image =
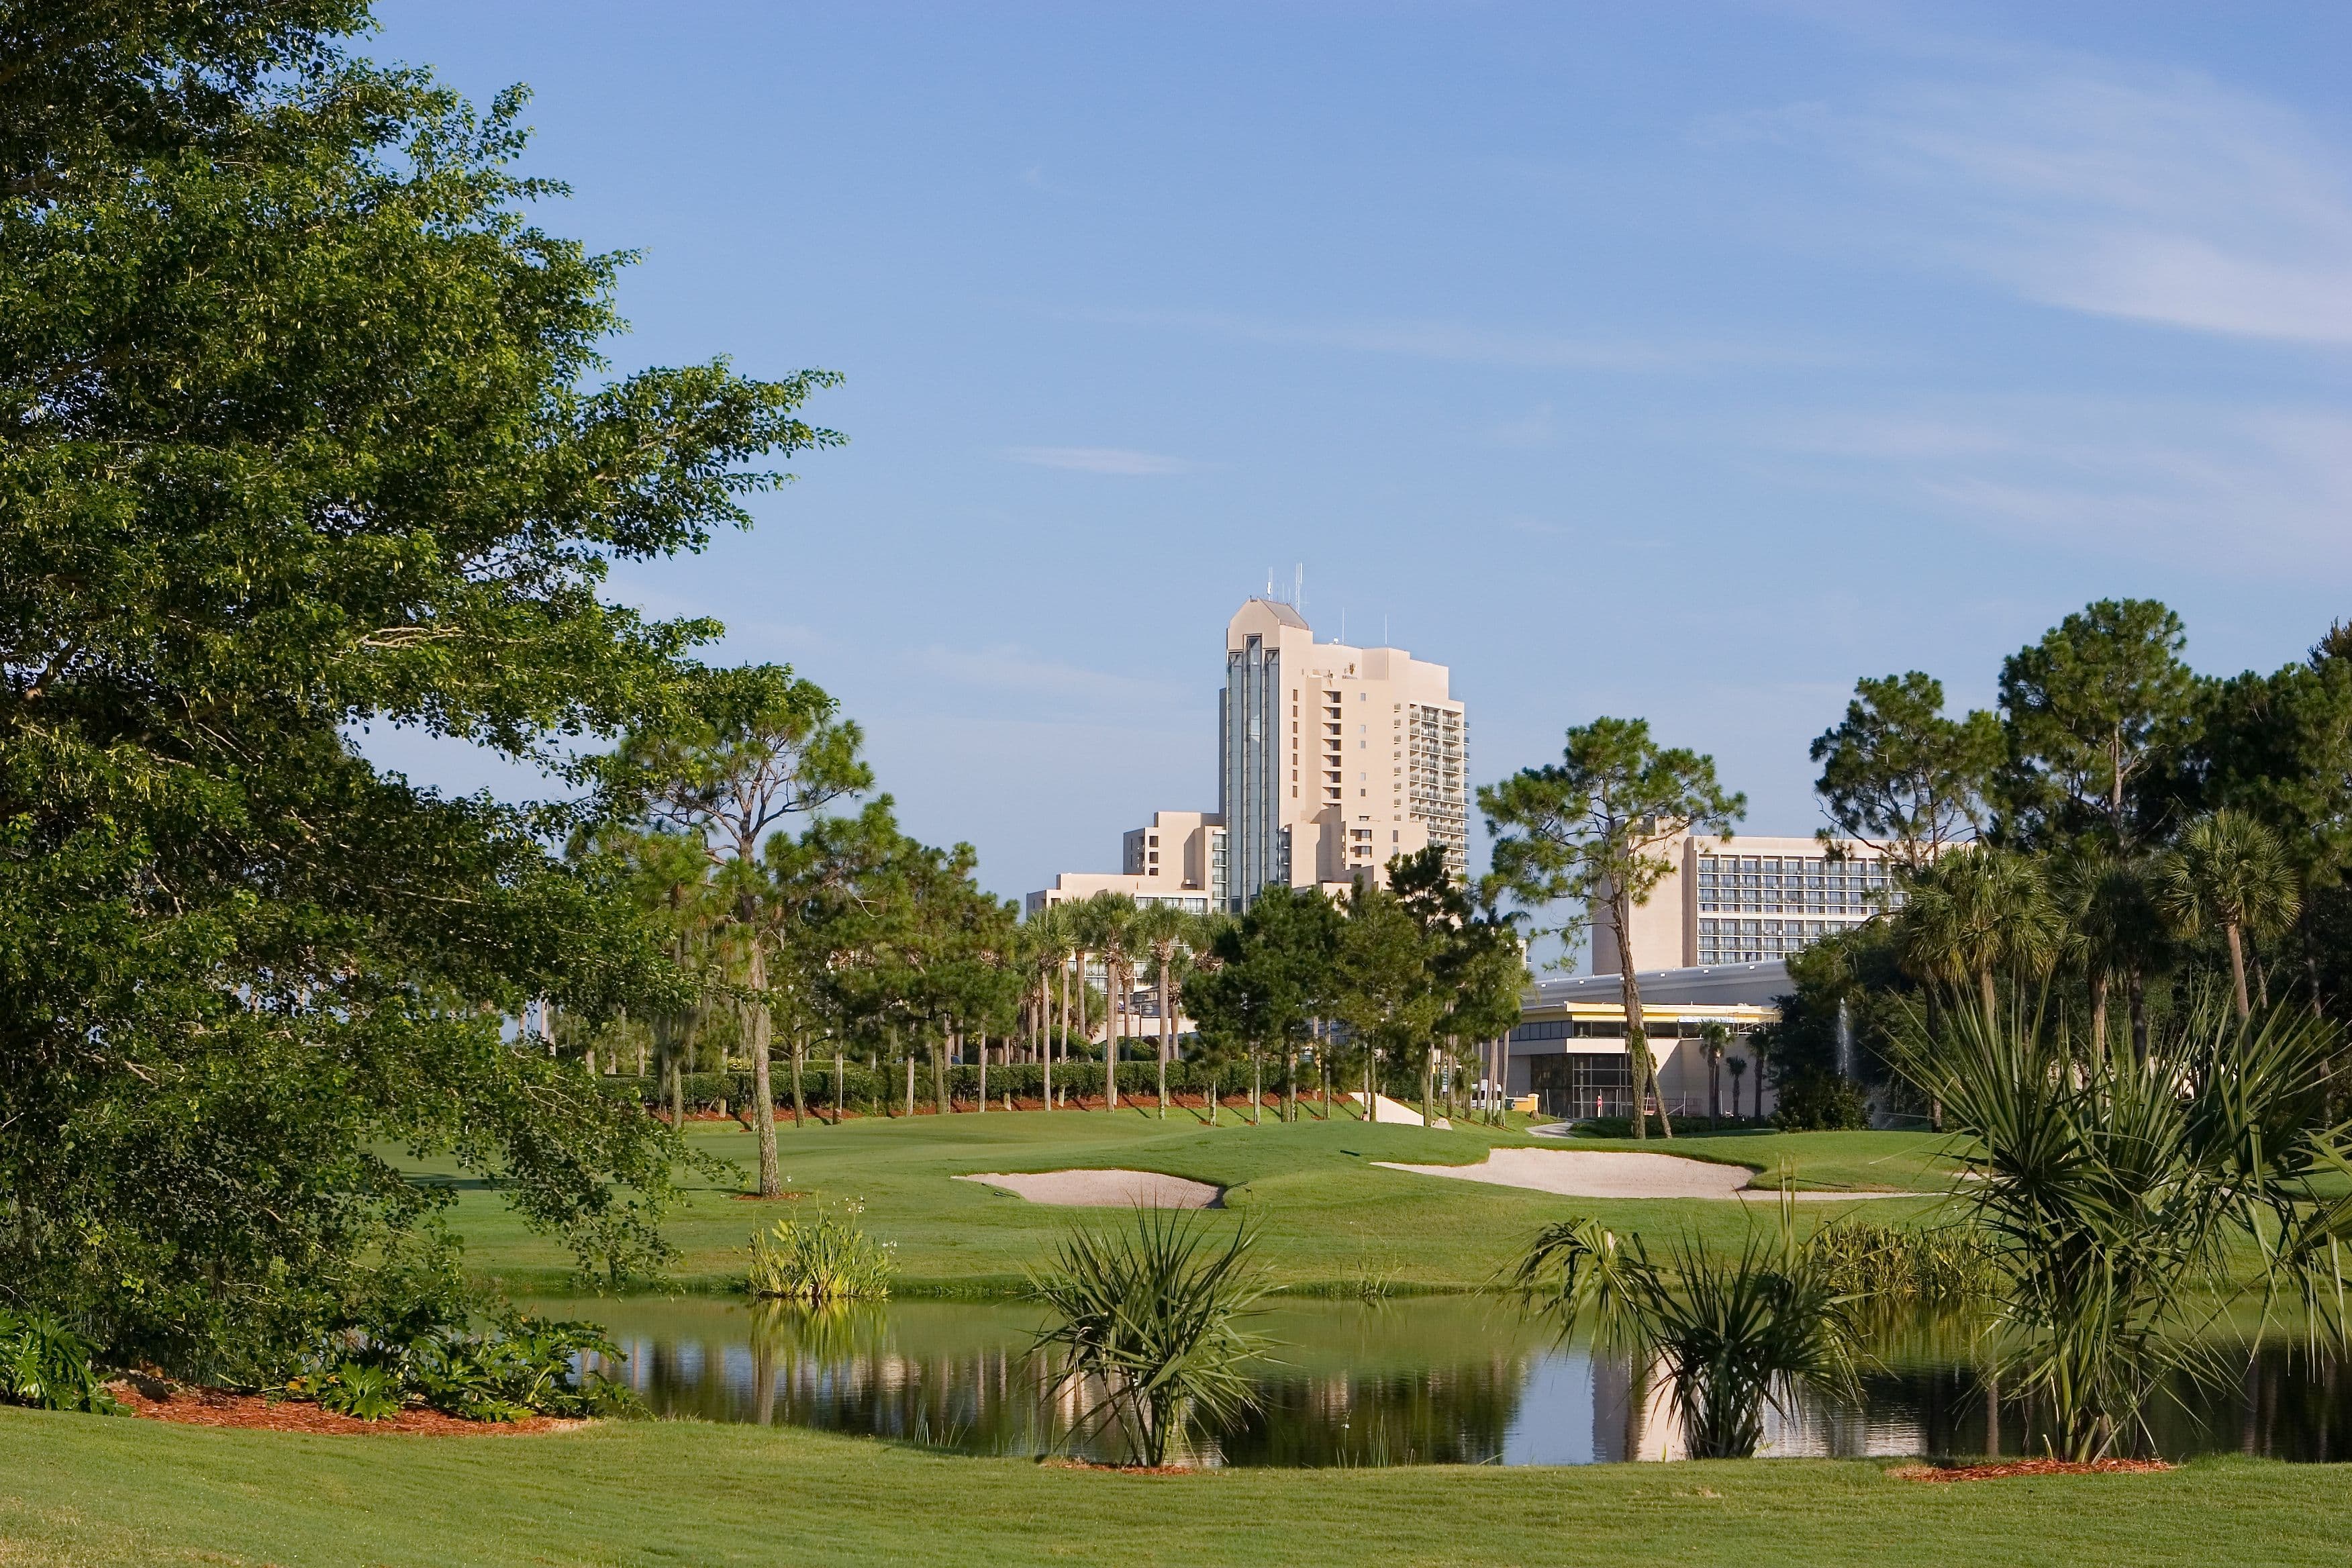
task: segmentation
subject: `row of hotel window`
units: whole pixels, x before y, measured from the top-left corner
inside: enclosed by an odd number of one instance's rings
[[[1808,920],[1699,920],[1696,963],[1701,965],[1764,962],[1788,955],[1825,936],[1853,929],[1854,921]]]
[[[1508,1038],[1512,1044],[1572,1039],[1592,1039],[1622,1040],[1625,1030],[1622,1019],[1538,1020],[1513,1027]],[[1704,1022],[1696,1020],[1664,1020],[1645,1019],[1645,1037],[1654,1040],[1674,1037],[1700,1038]],[[1744,1034],[1748,1026],[1732,1024],[1734,1035]]]

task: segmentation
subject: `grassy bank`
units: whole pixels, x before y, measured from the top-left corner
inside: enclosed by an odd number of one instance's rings
[[[1381,1562],[1398,1564],[1777,1565],[2068,1564],[2341,1563],[2352,1495],[2338,1469],[2229,1459],[2157,1475],[2027,1479],[1932,1487],[1889,1478],[1875,1463],[1792,1461],[1517,1469],[1261,1470],[1149,1478],[962,1458],[826,1435],[684,1423],[629,1423],[530,1438],[321,1437],[169,1427],[154,1423],[0,1410],[0,1561],[23,1565],[215,1563],[435,1568],[590,1564],[877,1563],[1240,1565]]]
[[[1000,1294],[1012,1290],[1079,1211],[1040,1206],[954,1177],[961,1173],[1121,1166],[1169,1173],[1228,1187],[1228,1204],[1262,1225],[1262,1258],[1281,1288],[1349,1292],[1371,1280],[1398,1289],[1479,1289],[1538,1225],[1569,1212],[1598,1214],[1614,1225],[1655,1232],[1685,1226],[1724,1238],[1773,1217],[1769,1209],[1727,1202],[1580,1200],[1381,1169],[1374,1163],[1477,1163],[1494,1143],[1559,1145],[1514,1130],[1441,1131],[1349,1120],[1210,1128],[1184,1110],[1166,1120],[1126,1109],[1117,1114],[1024,1111],[780,1128],[783,1170],[793,1191],[863,1200],[867,1228],[898,1247],[902,1293]],[[1738,1134],[1679,1136],[1672,1152],[1750,1166],[1805,1188],[1943,1190],[1949,1181],[1938,1138],[1911,1133]],[[744,1202],[754,1158],[751,1136],[730,1122],[693,1124],[693,1142],[725,1163],[722,1178],[694,1177],[668,1231],[685,1256],[677,1278],[688,1288],[718,1288],[740,1279],[748,1236],[791,1206]],[[520,1293],[561,1289],[569,1264],[563,1250],[521,1227],[492,1186],[461,1183],[457,1217],[474,1267]],[[1893,1221],[1930,1207],[1925,1200],[1873,1200],[1865,1211]],[[1807,1205],[1803,1222],[1817,1223],[1849,1205]],[[1633,1148],[1633,1142],[1575,1140],[1574,1147]]]

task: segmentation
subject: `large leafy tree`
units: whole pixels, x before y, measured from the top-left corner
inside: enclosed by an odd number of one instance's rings
[[[599,767],[608,788],[651,824],[698,845],[716,884],[717,907],[741,955],[745,997],[743,1018],[753,1077],[752,1108],[761,1197],[776,1197],[782,1190],[774,1124],[772,1072],[772,1008],[771,963],[793,909],[763,856],[769,837],[794,816],[820,811],[844,795],[872,787],[871,771],[858,756],[862,735],[855,722],[840,720],[831,696],[776,666],[709,671],[693,683],[681,719],[652,732],[633,735]]]
[[[1616,941],[1637,1136],[1647,1137],[1645,1101],[1656,1080],[1655,1064],[1647,1047],[1631,929],[1633,912],[1675,868],[1670,850],[1687,833],[1708,829],[1727,835],[1745,811],[1746,796],[1722,788],[1712,758],[1686,749],[1658,746],[1645,720],[1605,718],[1568,729],[1561,763],[1528,769],[1478,791],[1479,806],[1495,838],[1488,888],[1531,910],[1571,900],[1580,909],[1557,930],[1570,932],[1603,920]],[[1673,1136],[1662,1098],[1657,1101],[1661,1128]]]
[[[2154,600],[2095,602],[2004,661],[1998,684],[2008,753],[2000,783],[2004,834],[2020,844],[2044,845],[2092,831],[2119,853],[2130,854],[2160,836],[2168,816],[2163,783],[2194,742],[2199,698],[2198,680],[2179,656],[2187,639],[2178,615]]]
[[[1957,720],[1946,715],[1942,684],[1921,671],[1859,680],[1843,721],[1811,742],[1810,756],[1823,770],[1814,786],[1837,833],[1869,844],[1912,871],[1929,864],[1948,844],[1975,837],[1986,822],[1985,793],[2003,754],[2001,730],[1995,714],[1976,710]]]
[[[1188,1008],[1202,1031],[1215,1046],[1237,1047],[1245,1053],[1280,1052],[1283,1068],[1283,1120],[1297,1121],[1297,1068],[1300,1050],[1313,1037],[1315,1021],[1328,1010],[1340,920],[1336,905],[1316,889],[1296,889],[1279,885],[1265,889],[1235,922],[1219,928],[1210,947],[1214,964],[1195,974],[1187,986]]]
[[[780,477],[746,462],[835,440],[798,414],[826,374],[747,381],[719,363],[611,377],[599,353],[621,265],[531,226],[522,205],[550,190],[515,175],[517,95],[480,112],[418,71],[381,69],[341,51],[338,35],[365,19],[352,3],[12,0],[0,7],[0,1296],[62,1306],[117,1355],[215,1375],[258,1375],[321,1323],[373,1311],[422,1259],[445,1285],[454,1266],[431,1255],[433,1193],[404,1179],[384,1151],[442,1152],[507,1182],[518,1209],[614,1275],[656,1259],[671,1134],[568,1066],[509,1043],[505,1023],[541,996],[584,1014],[665,993],[667,966],[608,879],[551,856],[567,818],[433,794],[369,764],[349,737],[386,722],[555,763],[583,737],[662,723],[706,622],[652,623],[601,596],[607,563],[697,549]]]
[[[1468,884],[1449,872],[1442,847],[1431,846],[1414,855],[1392,859],[1389,866],[1390,888],[1421,927],[1429,948],[1432,972],[1444,1008],[1434,1026],[1433,1039],[1456,1068],[1464,1044],[1499,1041],[1519,1020],[1527,979],[1524,948],[1515,923],[1490,905],[1480,907]],[[1423,1119],[1430,1118],[1435,1048],[1423,1065]],[[1450,1075],[1457,1087],[1462,1075]]]

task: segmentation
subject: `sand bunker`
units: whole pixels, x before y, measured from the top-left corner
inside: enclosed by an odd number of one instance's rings
[[[1746,1168],[1654,1153],[1496,1147],[1486,1163],[1473,1165],[1427,1165],[1374,1162],[1386,1169],[1525,1188],[1569,1196],[1598,1198],[1695,1198],[1774,1201],[1781,1195],[1776,1188],[1749,1188],[1752,1173]],[[1810,1202],[1913,1195],[1890,1192],[1814,1192],[1793,1193],[1796,1201]]]
[[[955,1177],[1006,1190],[1032,1203],[1074,1206],[1132,1206],[1199,1209],[1221,1206],[1221,1187],[1158,1173],[1121,1169],[1072,1170],[1036,1173],[977,1173]]]

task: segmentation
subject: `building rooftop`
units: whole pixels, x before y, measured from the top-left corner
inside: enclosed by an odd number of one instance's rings
[[[1792,989],[1785,962],[1776,961],[1642,971],[1635,973],[1643,1002],[1662,1005],[1698,1004],[1770,1005]],[[1622,976],[1613,973],[1559,977],[1539,981],[1523,996],[1523,1011],[1582,1003],[1614,1005],[1619,1001]]]

